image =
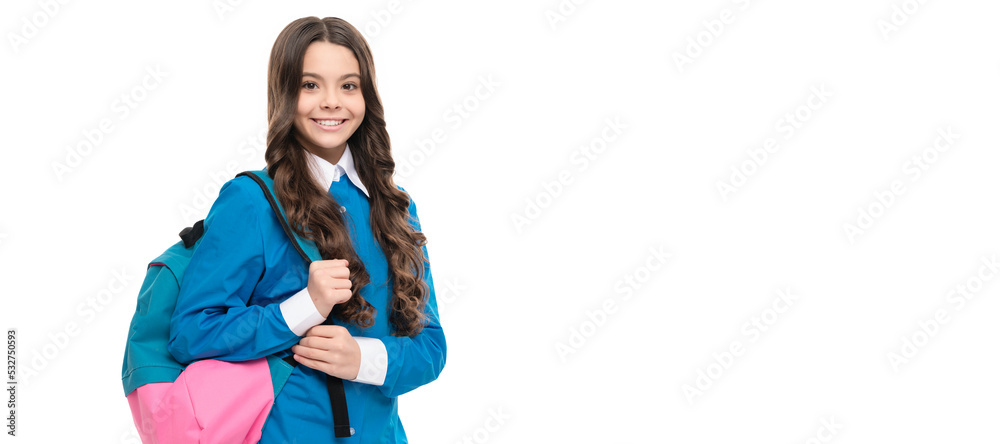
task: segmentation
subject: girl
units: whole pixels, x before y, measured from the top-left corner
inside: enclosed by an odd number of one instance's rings
[[[268,134],[265,161],[278,198],[293,229],[316,244],[324,259],[306,268],[257,185],[249,177],[239,177],[224,184],[205,221],[205,233],[185,273],[170,327],[169,351],[182,363],[209,358],[227,361],[244,361],[275,354],[297,365],[276,398],[263,427],[260,443],[407,442],[397,411],[397,396],[436,379],[445,365],[446,345],[438,314],[426,246],[412,198],[393,182],[394,163],[375,79],[374,61],[365,39],[353,26],[338,18],[307,17],[293,21],[279,35],[270,54],[268,81]],[[352,436],[336,439],[327,377],[343,378]]]

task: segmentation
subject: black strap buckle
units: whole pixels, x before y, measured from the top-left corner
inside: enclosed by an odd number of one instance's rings
[[[201,238],[204,233],[204,220],[200,220],[191,227],[184,228],[179,234],[186,248],[190,248]]]

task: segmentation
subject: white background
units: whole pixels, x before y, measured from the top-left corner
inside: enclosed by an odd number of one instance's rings
[[[1000,68],[997,2],[896,0],[820,2],[782,0],[651,2],[431,2],[403,0],[389,13],[389,2],[235,2],[126,2],[4,2],[0,5],[3,165],[0,199],[1,327],[18,329],[20,373],[18,428],[20,442],[137,442],[119,379],[125,337],[146,263],[175,241],[175,233],[205,215],[220,185],[238,171],[263,167],[267,61],[274,40],[285,25],[302,16],[342,16],[364,32],[372,47],[395,159],[414,172],[395,178],[414,197],[427,238],[449,353],[441,378],[400,398],[400,413],[411,442],[755,442],[997,442],[1000,287],[986,265],[1000,250],[997,164]],[[114,125],[91,150],[84,143],[104,118]],[[120,107],[123,94],[142,98],[126,117]],[[771,312],[780,290],[792,294],[791,305]],[[159,69],[162,79],[142,88],[147,72]],[[652,249],[670,254],[665,264],[650,258]],[[444,141],[418,147],[438,129]],[[934,146],[941,130],[958,139]],[[739,356],[725,354],[734,341],[743,347]],[[809,97],[820,89],[832,95],[823,101]],[[918,178],[913,157],[925,159]]]

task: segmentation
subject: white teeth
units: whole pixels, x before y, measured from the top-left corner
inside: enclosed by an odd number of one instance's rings
[[[340,124],[344,121],[342,120],[315,120],[320,124],[326,126],[335,126]]]

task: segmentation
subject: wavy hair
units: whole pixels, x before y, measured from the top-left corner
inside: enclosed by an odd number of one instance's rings
[[[334,306],[331,316],[363,328],[372,326],[377,309],[361,296],[360,289],[369,283],[370,277],[352,245],[338,204],[328,191],[320,188],[310,176],[307,163],[307,151],[295,138],[294,118],[297,109],[305,51],[312,42],[323,41],[346,47],[352,51],[360,66],[360,86],[366,109],[363,121],[348,140],[360,179],[370,193],[372,231],[387,258],[392,286],[389,318],[395,336],[413,336],[421,331],[426,320],[424,311],[429,291],[423,279],[425,257],[422,248],[426,243],[426,237],[410,225],[408,209],[410,202],[408,194],[396,187],[392,178],[395,167],[381,101],[377,91],[373,58],[368,44],[355,27],[340,18],[306,17],[293,21],[280,32],[271,51],[268,69],[268,130],[265,157],[268,173],[274,180],[276,197],[285,209],[289,225],[302,236],[315,241],[324,258],[343,258],[348,260],[353,294],[349,301]]]

